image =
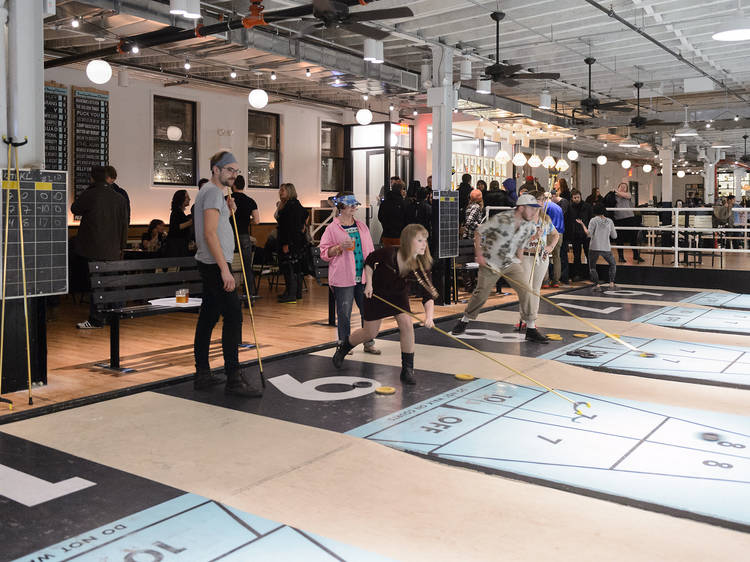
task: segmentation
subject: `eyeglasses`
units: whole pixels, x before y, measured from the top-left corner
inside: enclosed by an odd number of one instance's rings
[[[242,170],[237,168],[238,169],[231,168],[224,166],[226,167],[222,167],[223,170],[227,170],[230,174],[237,175],[241,174],[242,172]]]

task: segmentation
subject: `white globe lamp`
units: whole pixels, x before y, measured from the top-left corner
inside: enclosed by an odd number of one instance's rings
[[[651,165],[649,164],[645,164],[642,169],[643,169],[643,172],[648,173],[650,173],[652,170],[653,169]]]
[[[686,175],[684,170],[678,170],[676,174],[678,178],[684,178],[685,176]]]
[[[373,116],[370,110],[365,108],[358,110],[355,117],[357,122],[361,125],[368,125],[372,122]]]
[[[570,150],[567,154],[569,159],[572,161],[574,161],[578,159],[579,155],[577,151],[575,150]]]
[[[182,131],[179,127],[175,126],[169,126],[166,131],[168,139],[171,141],[179,141],[182,137]]]
[[[266,91],[262,89],[255,89],[250,92],[248,96],[248,100],[251,106],[257,109],[261,109],[265,107],[268,103],[268,95]]]
[[[91,81],[97,84],[105,84],[112,78],[112,69],[109,63],[100,59],[96,59],[88,62],[86,69],[86,75]]]
[[[607,157],[604,155],[599,155],[596,160],[598,165],[605,165],[607,162]]]
[[[622,169],[629,169],[631,166],[631,161],[626,159],[621,162]]]

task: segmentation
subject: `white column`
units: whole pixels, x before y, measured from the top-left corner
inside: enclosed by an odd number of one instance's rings
[[[672,170],[674,156],[671,138],[666,134],[663,144],[659,151],[663,170],[661,180],[661,200],[665,202],[671,202],[673,194],[672,182],[673,176],[673,168]]]
[[[707,149],[706,151],[707,159],[704,164],[704,191],[705,195],[704,199],[707,207],[713,205],[715,199],[714,195],[716,186],[716,177],[715,173],[716,169],[716,163],[720,160],[721,154],[719,149]]]
[[[6,81],[8,92],[7,133],[17,142],[28,139],[27,144],[19,148],[19,167],[34,167],[39,168],[44,166],[44,85],[43,62],[43,28],[42,1],[10,0],[9,5],[8,36],[8,64],[7,75],[2,76]]]
[[[0,85],[0,136],[8,134],[7,121],[8,112],[7,99],[8,92],[7,85],[7,29],[6,22],[8,14],[6,4],[6,0],[0,0],[0,81],[2,81],[2,85]],[[7,168],[7,150],[2,150],[4,145],[0,144],[0,162],[3,168]]]
[[[736,166],[733,171],[735,193],[734,194],[739,202],[742,197],[742,183],[744,179],[747,170],[744,167]]]
[[[454,102],[454,92],[452,83],[453,67],[453,49],[446,46],[432,47],[433,57],[433,83],[435,87],[428,89],[428,103],[432,108],[432,165],[433,187],[440,190],[450,189],[451,179],[452,133],[452,114]]]

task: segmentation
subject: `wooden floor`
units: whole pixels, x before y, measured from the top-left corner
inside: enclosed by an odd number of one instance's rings
[[[197,315],[193,313],[179,313],[145,317],[122,321],[120,325],[121,366],[135,369],[130,373],[117,373],[98,367],[96,363],[108,362],[109,353],[109,329],[78,330],[75,325],[88,317],[88,304],[75,304],[70,296],[64,296],[60,306],[52,311],[48,320],[48,382],[46,386],[33,388],[33,406],[28,406],[28,390],[2,395],[13,401],[13,411],[0,403],[0,416],[12,413],[194,373],[193,340]],[[258,298],[253,308],[262,357],[336,341],[336,328],[327,325],[328,307],[328,288],[319,286],[309,278],[304,298],[296,304],[283,305],[276,302],[276,291],[271,292],[264,281]],[[223,363],[220,344],[221,326],[220,322],[214,330],[211,352],[211,367],[221,367]],[[466,303],[436,308],[436,318],[462,312]],[[515,294],[507,289],[511,295],[490,297],[487,307],[516,300]],[[254,342],[248,314],[246,308],[242,342]],[[255,349],[240,349],[240,362],[257,358]],[[356,306],[352,316],[352,327],[360,324]],[[385,320],[381,328],[386,329],[396,326],[394,320]],[[414,301],[412,310],[422,314],[421,302]]]

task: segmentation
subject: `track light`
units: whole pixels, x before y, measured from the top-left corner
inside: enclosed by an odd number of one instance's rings
[[[395,107],[393,104],[390,104],[389,107],[389,111],[394,111]]]
[[[364,93],[362,97],[364,101],[367,101],[369,99],[369,95]]]
[[[237,74],[235,70],[231,68],[230,77],[233,78],[233,79],[237,77]]]
[[[73,18],[71,22],[71,26],[74,28],[78,28],[79,27],[81,22],[81,18],[77,16]]]
[[[416,116],[418,115],[418,111],[416,109],[413,111],[413,115]]]
[[[606,141],[603,143],[603,147],[606,148],[607,148],[608,144]]]
[[[311,72],[309,68],[307,68],[305,74],[307,78],[311,77]]]
[[[190,65],[189,59],[186,59],[185,63],[184,64],[184,68],[185,70],[189,70],[191,67],[191,63]]]
[[[705,125],[706,130],[711,128],[711,124],[712,123],[708,122]]]
[[[270,79],[275,81],[277,78],[276,73],[272,71],[271,74]]]

